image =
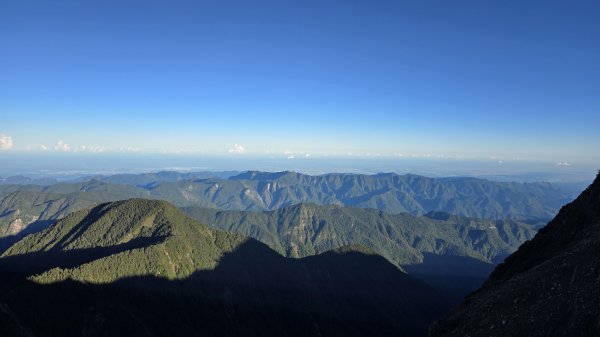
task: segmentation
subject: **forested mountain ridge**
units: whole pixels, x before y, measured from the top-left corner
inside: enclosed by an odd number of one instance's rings
[[[405,274],[381,257],[360,246],[348,247],[301,259],[287,259],[261,243],[237,234],[211,229],[186,216],[173,206],[163,201],[134,199],[110,203],[72,213],[46,229],[18,241],[0,257],[0,324],[0,333],[4,336],[59,336],[100,335],[123,336],[133,335],[150,336],[190,335],[195,336],[252,336],[269,335],[292,336],[319,335],[325,336],[424,335],[428,324],[446,308],[443,300],[433,289]]]
[[[194,218],[215,228],[236,232],[252,237],[267,244],[274,249],[289,257],[302,257],[316,254],[349,244],[359,244],[369,247],[399,266],[422,262],[422,252],[469,256],[488,262],[499,261],[518,248],[521,243],[533,237],[535,232],[529,225],[510,220],[491,220],[461,217],[441,212],[431,212],[422,216],[417,216],[406,213],[392,214],[373,209],[309,204],[303,203],[270,211],[257,212],[251,211],[230,211],[193,207],[183,208],[184,212]]]
[[[27,185],[10,185],[0,186],[0,253],[12,244],[28,234],[38,231],[43,228],[74,211],[97,205],[104,202],[140,197],[148,197],[148,192],[132,186],[108,184],[94,180],[78,183],[60,183],[49,186]]]
[[[105,258],[111,259],[111,263],[103,264],[104,271],[90,270],[95,264],[85,264],[74,270],[64,271],[57,268],[36,276],[36,280],[43,282],[54,281],[62,273],[72,279],[97,283],[113,282],[121,277],[152,274],[156,276],[161,275],[169,279],[185,278],[197,269],[214,268],[222,254],[230,251],[247,239],[243,236],[232,233],[211,230],[184,215],[175,207],[164,201],[137,199],[107,203],[72,213],[43,231],[28,236],[11,246],[1,257],[7,257],[27,254],[33,252],[51,252],[82,251],[104,247],[122,246],[126,248],[128,256],[121,254],[111,254]],[[135,241],[144,242],[149,241],[154,242],[143,250],[129,248]],[[132,265],[122,265],[126,260],[136,260]],[[155,251],[159,248],[164,249],[164,255]],[[149,264],[153,265],[152,271],[147,269]],[[173,250],[170,255],[168,248]]]

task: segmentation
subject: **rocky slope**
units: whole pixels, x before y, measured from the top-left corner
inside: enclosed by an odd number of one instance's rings
[[[431,332],[431,336],[600,336],[600,330],[600,248],[600,173],[593,183],[573,202],[563,207],[557,216],[530,241],[524,244],[502,264],[497,267],[483,287],[471,295],[450,315],[433,326]]]

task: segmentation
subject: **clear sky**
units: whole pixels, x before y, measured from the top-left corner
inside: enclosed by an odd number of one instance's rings
[[[5,152],[179,152],[229,156],[278,155],[290,157],[329,155],[436,157],[501,160],[537,160],[550,162],[600,164],[600,1],[414,1],[259,1],[58,1],[0,1],[0,151]]]

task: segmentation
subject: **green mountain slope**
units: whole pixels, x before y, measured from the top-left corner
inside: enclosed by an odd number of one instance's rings
[[[125,246],[135,240],[140,241],[163,238],[164,240],[144,249],[127,249],[124,253],[108,255],[105,261],[82,265],[73,270],[52,269],[34,278],[40,282],[49,282],[69,277],[76,280],[99,283],[111,282],[122,277],[151,274],[169,279],[185,278],[198,269],[209,269],[215,267],[218,259],[224,252],[228,252],[245,240],[243,236],[221,231],[212,231],[184,215],[176,208],[166,202],[140,199],[110,203],[72,213],[44,231],[26,237],[9,248],[2,256],[22,255],[32,252],[59,252]]]
[[[376,210],[351,207],[323,206],[312,204],[300,204],[271,211],[260,212],[244,211],[228,211],[194,207],[182,208],[188,215],[215,228],[236,232],[258,239],[288,257],[302,257],[316,254],[349,244],[359,244],[367,246],[399,266],[419,263],[423,261],[423,253],[468,256],[487,262],[498,261],[514,251],[525,241],[533,237],[534,230],[528,225],[513,221],[491,220],[468,218],[433,212],[423,216],[416,216],[409,214],[389,214]]]
[[[368,247],[411,274],[429,282],[454,301],[462,300],[463,296],[475,289],[487,278],[494,265],[515,250],[525,241],[533,237],[535,232],[530,226],[513,221],[487,220],[459,217],[441,213],[430,213],[425,216],[416,216],[408,214],[388,214],[378,210],[333,206],[320,206],[312,204],[300,204],[272,211],[261,212],[241,211],[224,211],[202,208],[183,208],[188,215],[215,228],[240,233],[265,243],[275,250],[288,257],[303,257],[317,254],[346,245],[358,244]]]
[[[468,297],[454,312],[434,326],[431,336],[599,336],[600,292],[600,173],[593,183],[573,202],[563,207],[557,216],[530,241],[524,244],[502,264],[497,267],[482,288]]]
[[[267,335],[290,336],[320,335],[325,336],[424,335],[428,324],[445,309],[444,301],[433,289],[405,274],[381,257],[362,247],[349,247],[301,259],[287,259],[258,242],[240,235],[211,229],[186,216],[174,206],[162,201],[134,199],[104,204],[70,214],[45,230],[28,236],[15,244],[0,257],[0,335],[88,336],[171,336],[175,335],[206,336],[262,336]]]

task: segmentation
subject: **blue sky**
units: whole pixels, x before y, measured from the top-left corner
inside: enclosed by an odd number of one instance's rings
[[[262,156],[359,156],[408,157],[433,156],[447,158],[538,161],[600,164],[600,13],[598,1],[160,1],[6,1],[0,3],[0,148],[3,153],[30,152],[127,152]]]

